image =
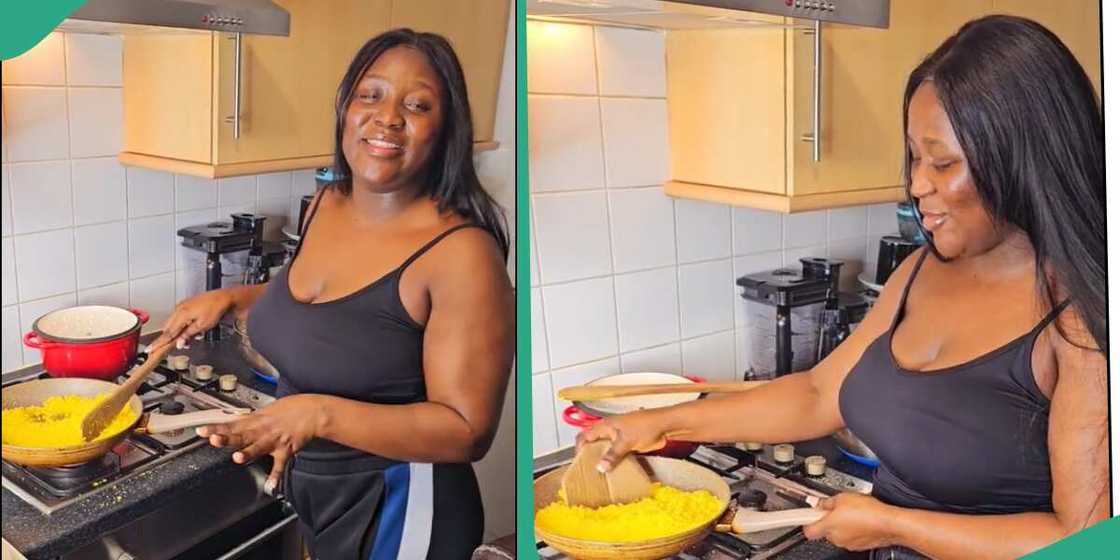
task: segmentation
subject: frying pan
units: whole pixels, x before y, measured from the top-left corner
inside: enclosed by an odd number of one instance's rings
[[[157,433],[192,427],[233,422],[241,415],[249,413],[250,409],[217,409],[174,415],[163,415],[155,413],[144,413],[141,399],[134,394],[127,403],[138,417],[128,428],[106,438],[80,444],[50,448],[26,447],[2,443],[2,459],[21,465],[40,467],[51,467],[84,463],[102,457],[131,433]],[[92,397],[112,391],[118,385],[107,381],[84,378],[51,378],[31,381],[4,388],[2,394],[2,407],[6,409],[15,407],[40,405],[48,398],[53,396],[74,395]]]

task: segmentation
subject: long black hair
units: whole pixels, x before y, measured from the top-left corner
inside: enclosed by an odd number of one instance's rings
[[[440,35],[432,33],[420,33],[403,28],[387,31],[368,40],[354,57],[338,88],[335,105],[336,117],[334,168],[336,180],[329,186],[348,196],[352,191],[352,171],[344,155],[342,145],[346,114],[358,82],[372,64],[389,49],[399,46],[410,47],[424,54],[440,78],[444,110],[440,133],[425,171],[424,193],[436,201],[440,212],[451,210],[486,229],[494,236],[504,256],[508,258],[509,242],[504,211],[482,187],[473,165],[473,126],[465,79],[461,65],[450,43]]]
[[[1107,352],[1104,132],[1100,102],[1085,71],[1058,37],[1037,22],[1018,17],[995,15],[968,22],[911,72],[905,91],[903,113],[905,132],[911,98],[922,83],[932,83],[959,139],[984,208],[996,224],[1011,224],[1025,232],[1034,248],[1042,302],[1050,309],[1058,304],[1055,281],[1077,311],[1100,350]],[[904,168],[906,192],[910,200],[912,154],[907,147]],[[1072,341],[1059,322],[1059,330],[1066,340]],[[922,227],[923,236],[931,240],[933,235]],[[936,257],[944,259],[929,242]]]

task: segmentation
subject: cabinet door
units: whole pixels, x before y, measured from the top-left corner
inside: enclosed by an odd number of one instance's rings
[[[880,29],[823,24],[822,41],[821,162],[812,161],[812,143],[801,141],[801,135],[812,132],[813,36],[797,30],[787,31],[790,43],[791,128],[789,138],[793,182],[791,195],[846,192],[895,187],[902,183],[904,135],[902,128],[902,101],[907,77],[923,58],[965,23],[990,11],[992,0],[945,0],[937,2],[911,1],[892,1],[889,29]]]
[[[480,142],[493,140],[494,121],[509,19],[510,0],[394,0],[392,8],[391,27],[408,27],[416,31],[437,33],[447,38],[453,46],[464,70],[474,125],[474,141]]]
[[[273,0],[291,14],[290,36],[243,35],[241,57],[241,134],[234,139],[233,126],[225,120],[234,113],[235,69],[235,42],[232,34],[218,33],[214,43],[215,78],[213,124],[216,135],[214,160],[218,163],[237,163],[323,156],[333,153],[334,105],[337,88],[352,58],[365,41],[388,28],[391,0],[335,0],[329,10],[312,0]]]
[[[1101,83],[1101,58],[1100,3],[1096,0],[1068,0],[1061,2],[1050,0],[994,0],[994,11],[1029,18],[1039,22],[1057,35],[1073,53],[1087,72],[1099,96]]]

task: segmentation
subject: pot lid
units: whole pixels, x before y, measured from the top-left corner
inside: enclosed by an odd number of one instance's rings
[[[626,397],[621,397],[576,403],[577,407],[591,414],[602,417],[618,415],[645,409],[661,408],[695,400],[701,396],[698,392],[677,394],[645,395]],[[676,374],[649,372],[637,372],[603,377],[587,383],[594,386],[607,385],[677,384],[694,383],[690,379]]]
[[[36,320],[32,329],[42,336],[56,341],[67,341],[90,342],[114,338],[127,333],[141,324],[139,318],[130,310],[109,306],[92,305],[66,308],[49,313]]]

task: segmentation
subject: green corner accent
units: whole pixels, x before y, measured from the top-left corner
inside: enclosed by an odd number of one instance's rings
[[[1088,528],[1036,552],[1024,557],[1024,560],[1055,560],[1078,559],[1090,560],[1112,558],[1120,558],[1120,517],[1113,517]]]
[[[0,59],[6,60],[21,55],[36,45],[49,33],[56,28],[61,21],[87,1],[85,0],[50,0],[48,1],[20,1],[6,2],[0,13]]]
[[[533,526],[532,459],[533,451],[531,348],[531,320],[529,259],[530,227],[529,196],[526,52],[526,0],[517,0],[516,9],[516,127],[517,146],[516,203],[516,231],[517,341],[517,483],[516,487],[517,525],[517,556],[525,560],[538,558]]]

